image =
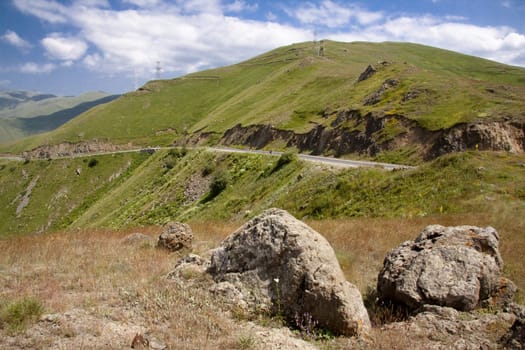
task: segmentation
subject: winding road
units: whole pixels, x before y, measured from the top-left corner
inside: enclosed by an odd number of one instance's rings
[[[404,165],[378,162],[358,160],[353,160],[336,158],[310,155],[298,153],[297,157],[302,160],[310,162],[315,162],[331,166],[345,168],[358,168],[363,167],[380,168],[388,170],[410,169],[415,167]],[[281,156],[284,152],[276,151],[259,150],[245,149],[241,149],[225,147],[188,147],[192,149],[205,149],[214,152],[236,153],[251,154],[258,154],[274,156]],[[146,148],[123,150],[107,152],[89,153],[75,154],[75,155],[59,157],[53,159],[59,159],[81,157],[87,157],[97,155],[116,154],[120,153],[139,152],[148,152],[160,150],[173,149],[178,147],[146,147]],[[12,155],[0,155],[0,159],[3,159],[15,161],[24,161],[24,158]]]

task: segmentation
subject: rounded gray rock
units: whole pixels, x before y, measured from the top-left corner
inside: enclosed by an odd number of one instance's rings
[[[236,293],[252,308],[257,309],[269,307],[269,311],[282,316],[293,323],[294,317],[306,315],[323,327],[339,334],[354,335],[366,332],[370,329],[370,321],[359,290],[346,280],[331,246],[325,238],[305,224],[281,209],[269,209],[243,226],[224,240],[218,248],[213,251],[209,271],[217,282],[227,282],[228,287],[237,289]]]
[[[409,307],[416,309],[428,304],[452,307],[459,310],[468,311],[494,299],[501,299],[502,290],[506,292],[505,299],[513,298],[507,285],[503,288],[502,283],[508,284],[512,282],[501,277],[503,262],[499,252],[499,235],[493,227],[482,228],[474,226],[445,227],[440,225],[432,225],[425,228],[414,241],[408,241],[389,252],[384,261],[383,267],[378,277],[377,289],[381,298],[404,304]]]

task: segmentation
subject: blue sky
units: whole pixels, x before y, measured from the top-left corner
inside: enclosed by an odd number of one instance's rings
[[[341,41],[409,41],[449,49],[514,65],[525,66],[525,0],[386,0],[364,1],[314,0],[308,1],[200,0],[0,0],[0,89],[14,89],[33,90],[64,95],[75,95],[88,91],[99,90],[115,93],[130,91],[155,77],[157,62],[161,62],[161,78],[171,78],[203,69],[232,64],[283,45],[312,40],[316,32],[318,39],[329,39]]]

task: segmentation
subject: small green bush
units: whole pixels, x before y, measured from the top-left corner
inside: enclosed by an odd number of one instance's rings
[[[40,300],[34,297],[24,297],[3,305],[0,311],[0,326],[11,332],[18,332],[23,330],[31,323],[36,321],[42,315],[44,308]]]
[[[212,179],[212,180],[210,184],[210,189],[208,195],[204,198],[203,202],[207,202],[210,201],[216,197],[223,191],[225,190],[228,185],[229,181],[229,176],[226,172],[222,172],[218,174]]]
[[[272,173],[277,171],[286,165],[291,163],[297,160],[297,156],[295,153],[289,152],[285,152],[280,156],[275,165],[272,171]]]
[[[226,173],[221,173],[214,177],[210,185],[210,193],[212,197],[214,197],[221,193],[227,187],[228,183],[228,177]]]
[[[92,168],[98,165],[99,162],[98,159],[94,158],[91,158],[88,163],[88,167],[91,168]]]
[[[187,151],[186,147],[175,148],[169,150],[168,155],[178,159],[182,158],[187,155]]]
[[[205,165],[205,166],[202,170],[202,176],[205,177],[213,173],[215,166],[213,163],[209,163]]]

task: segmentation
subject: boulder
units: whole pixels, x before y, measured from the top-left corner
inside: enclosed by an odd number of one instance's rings
[[[170,222],[163,227],[163,231],[159,237],[157,244],[158,247],[166,249],[172,252],[179,251],[186,248],[191,250],[192,247],[193,235],[192,231],[189,225],[183,223],[175,222]]]
[[[206,275],[210,264],[209,261],[197,255],[193,254],[189,254],[177,262],[173,271],[172,271],[166,276],[168,280],[173,280],[183,282],[187,282],[195,277],[202,276]]]
[[[502,305],[511,301],[515,288],[511,281],[501,277],[503,262],[498,249],[499,243],[499,235],[493,227],[482,228],[471,226],[446,227],[439,225],[432,225],[425,228],[414,241],[407,241],[388,253],[378,277],[377,289],[380,298],[404,304],[410,308],[416,309],[428,304],[452,307],[458,310],[467,311],[482,305],[497,303]]]
[[[132,233],[123,238],[121,241],[124,245],[130,245],[149,246],[154,246],[155,242],[154,238],[142,233]]]
[[[223,294],[235,296],[254,309],[265,309],[277,316],[281,316],[292,324],[295,317],[306,315],[316,321],[320,327],[328,329],[338,334],[355,335],[369,331],[370,322],[359,291],[355,286],[346,281],[332,248],[326,239],[302,222],[296,219],[284,210],[276,209],[269,209],[240,228],[228,237],[212,253],[211,264],[208,270],[218,284],[216,289]]]
[[[453,308],[430,305],[425,305],[419,313],[406,321],[393,323],[384,326],[382,337],[388,342],[393,339],[401,339],[402,344],[395,344],[404,348],[427,350],[458,349],[472,350],[489,349],[498,349],[501,337],[507,333],[515,321],[516,316],[505,312],[491,313],[461,312]],[[393,346],[391,348],[401,348]]]
[[[515,350],[520,350],[525,349],[525,307],[514,303],[511,303],[505,307],[504,311],[509,312],[516,316],[516,320],[514,322],[512,326],[504,336],[500,339],[499,344],[502,348],[506,349]]]

